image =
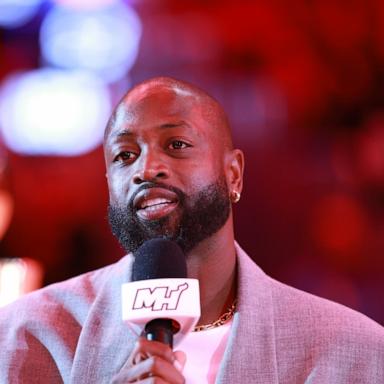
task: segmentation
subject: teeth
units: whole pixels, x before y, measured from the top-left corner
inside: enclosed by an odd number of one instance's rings
[[[156,205],[167,203],[171,203],[170,201],[164,198],[153,198],[155,199],[150,199],[145,201],[142,203],[140,208],[143,209],[152,207]]]

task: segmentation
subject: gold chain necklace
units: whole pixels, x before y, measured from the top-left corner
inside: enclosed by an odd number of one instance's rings
[[[195,326],[193,331],[196,332],[202,331],[218,327],[224,324],[230,320],[233,316],[236,309],[237,300],[235,299],[232,304],[228,309],[227,312],[223,313],[217,320],[213,322],[208,324],[200,325]]]

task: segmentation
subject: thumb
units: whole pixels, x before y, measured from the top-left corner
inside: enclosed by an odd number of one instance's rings
[[[186,354],[182,351],[175,351],[174,354],[176,360],[174,362],[174,366],[182,373],[184,367],[186,362]]]

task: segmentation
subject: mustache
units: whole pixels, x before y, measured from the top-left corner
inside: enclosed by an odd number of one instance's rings
[[[128,203],[128,207],[133,211],[135,209],[134,206],[134,200],[137,195],[144,190],[152,188],[160,188],[165,189],[171,191],[177,195],[179,201],[182,205],[186,197],[185,193],[179,189],[179,188],[168,185],[164,183],[147,182],[143,182],[133,194],[130,199]]]

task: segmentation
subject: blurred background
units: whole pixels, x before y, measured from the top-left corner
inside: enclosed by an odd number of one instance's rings
[[[107,192],[101,143],[104,127],[112,108],[130,86],[151,76],[168,75],[197,84],[217,98],[227,111],[232,124],[236,145],[244,150],[246,157],[245,190],[235,212],[237,239],[242,246],[268,274],[288,284],[348,305],[384,324],[384,3],[379,0],[246,1],[242,0],[0,0],[0,295],[10,291],[14,296],[39,286],[58,281],[115,261],[124,254],[109,231],[106,218]]]

